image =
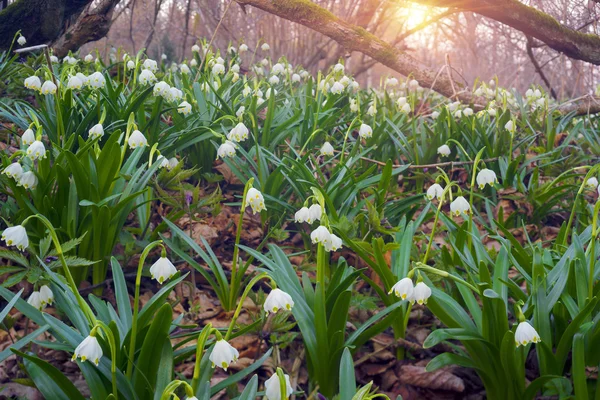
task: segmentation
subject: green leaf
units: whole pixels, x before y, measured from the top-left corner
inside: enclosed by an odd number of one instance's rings
[[[356,384],[354,366],[352,356],[349,349],[346,347],[343,352],[340,367],[340,374],[339,378],[340,386],[340,400],[351,400],[356,393]]]

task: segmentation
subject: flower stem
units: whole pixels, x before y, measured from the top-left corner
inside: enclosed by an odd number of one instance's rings
[[[117,351],[116,342],[112,331],[106,324],[99,320],[96,321],[96,326],[101,328],[105,335],[109,343],[111,354],[111,365],[112,387],[113,393],[115,400],[119,399],[118,398],[117,381],[116,371]]]
[[[200,372],[200,366],[205,345],[207,340],[213,329],[210,323],[203,328],[198,337],[196,352],[196,357],[195,364],[191,386],[194,393],[196,393],[199,382]]]
[[[266,278],[270,278],[266,272],[263,272],[253,278],[246,287],[241,297],[238,302],[238,304],[231,321],[225,336],[225,340],[229,340],[238,317],[241,312],[242,307],[245,299],[254,285],[256,283],[260,280]]]

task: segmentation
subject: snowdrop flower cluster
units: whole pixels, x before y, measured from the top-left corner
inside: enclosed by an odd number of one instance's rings
[[[175,267],[167,257],[161,256],[150,268],[151,278],[157,280],[160,285],[177,273],[177,269]]]
[[[450,147],[447,145],[445,144],[437,148],[437,154],[443,157],[446,157],[450,155],[451,151]]]
[[[72,90],[76,89],[80,89],[83,87],[84,83],[79,77],[75,76],[71,76],[68,81],[67,86],[68,88]]]
[[[83,363],[87,360],[98,366],[99,362],[103,355],[103,352],[95,335],[95,331],[93,329],[89,336],[86,337],[77,347],[72,357],[72,361],[75,361],[78,357]]]
[[[267,297],[264,303],[264,309],[267,316],[271,312],[275,314],[280,309],[290,311],[294,305],[294,302],[291,296],[287,293],[277,288],[271,291]]]
[[[224,339],[221,339],[216,341],[212,352],[209,357],[213,367],[218,366],[227,371],[228,367],[233,363],[237,362],[239,356],[239,352]]]
[[[330,92],[333,94],[341,94],[345,89],[345,87],[342,83],[338,81],[335,81],[331,87]]]
[[[151,59],[147,59],[143,62],[142,67],[142,69],[147,70],[148,70],[154,74],[154,73],[158,71],[158,65],[156,61]]]
[[[240,122],[228,133],[227,138],[231,141],[237,142],[241,142],[247,139],[248,137],[249,131],[247,127],[241,122]]]
[[[279,377],[277,374],[273,374],[269,379],[265,381],[265,395],[268,400],[287,400],[292,394],[294,390],[291,385],[289,375],[284,374],[285,384],[285,393],[282,397],[281,391],[281,387]]]
[[[5,242],[7,246],[12,246],[17,247],[20,251],[24,251],[28,247],[29,243],[28,237],[25,228],[21,225],[17,225],[15,226],[9,227],[4,230],[1,236],[1,240]]]
[[[264,198],[261,192],[254,188],[250,188],[247,193],[245,198],[244,207],[250,206],[254,214],[258,213],[266,209]]]
[[[530,343],[537,343],[541,342],[541,338],[533,326],[532,326],[526,321],[521,321],[517,327],[515,334],[515,341],[517,347],[521,346],[525,346]]]
[[[496,182],[498,184],[498,180],[494,171],[490,170],[491,169],[483,168],[485,169],[480,170],[476,177],[476,181],[480,189],[484,188],[486,184],[489,184],[492,188]]]
[[[160,81],[162,82],[159,82],[154,85],[153,94],[154,96],[158,96],[162,97],[167,100],[169,100],[171,96],[170,85],[164,81]]]
[[[142,70],[138,78],[139,83],[143,85],[152,84],[157,80],[157,79],[152,71],[148,69],[143,69],[145,70]]]
[[[395,284],[390,290],[388,294],[394,293],[396,297],[398,297],[404,300],[409,301],[412,305],[416,302],[419,304],[426,304],[428,299],[432,293],[431,289],[423,282],[418,282],[413,288],[413,283],[411,279],[407,277],[402,279]]]
[[[330,232],[328,228],[322,225],[321,225],[312,232],[310,236],[313,244],[322,244],[325,250],[329,252],[338,250],[343,246],[343,242],[341,238],[334,234]]]
[[[87,82],[88,86],[98,89],[99,88],[104,88],[105,86],[105,78],[102,74],[101,72],[94,72],[94,73],[89,76],[88,75]]]
[[[454,199],[450,205],[451,214],[458,216],[462,214],[468,214],[471,212],[471,208],[469,203],[463,196],[459,196]]]
[[[225,142],[220,145],[217,151],[217,157],[222,159],[226,157],[232,157],[236,154],[236,150],[237,146],[235,142],[228,140],[225,141]]]
[[[320,205],[315,203],[308,207],[303,207],[295,213],[295,222],[300,223],[306,222],[311,224],[318,220],[320,221],[322,216],[322,209]]]
[[[27,301],[28,304],[40,311],[42,311],[47,305],[51,305],[54,301],[54,295],[50,288],[46,285],[41,286],[39,291],[34,291],[30,296]]]

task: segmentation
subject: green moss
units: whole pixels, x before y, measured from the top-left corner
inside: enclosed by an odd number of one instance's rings
[[[274,7],[297,17],[301,19],[310,21],[314,23],[323,23],[339,19],[332,13],[324,8],[321,7],[309,0],[275,0],[272,2]]]

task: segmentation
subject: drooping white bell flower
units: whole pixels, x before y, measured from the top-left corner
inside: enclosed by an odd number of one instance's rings
[[[498,183],[498,181],[495,172],[489,169],[485,168],[481,170],[480,170],[478,174],[477,173],[476,181],[480,189],[484,188],[486,184],[488,184],[493,187],[494,183]]]
[[[76,76],[71,76],[68,81],[67,86],[68,88],[72,90],[76,89],[80,89],[82,88],[84,83]]]
[[[144,85],[149,84],[153,84],[157,79],[152,71],[147,69],[145,69],[141,71],[141,72],[138,79],[140,83],[140,84]]]
[[[350,100],[350,110],[353,112],[357,112],[358,110],[358,103],[356,99],[352,98]]]
[[[192,109],[192,108],[191,104],[186,101],[183,101],[178,107],[178,112],[184,115],[187,115],[191,113]]]
[[[586,182],[586,187],[593,190],[597,188],[598,186],[598,179],[595,177],[590,177]]]
[[[331,87],[330,92],[333,94],[341,94],[345,89],[344,85],[342,83],[338,82],[334,82],[332,86]]]
[[[277,288],[271,291],[267,297],[264,303],[264,309],[267,315],[269,312],[276,313],[280,309],[284,309],[290,311],[294,305],[294,302],[291,296],[287,293]]]
[[[368,138],[372,137],[372,129],[369,125],[362,123],[359,130],[359,136],[364,139],[368,139]]]
[[[18,186],[22,186],[26,189],[34,189],[36,188],[38,183],[38,179],[33,171],[29,171],[25,172],[19,177],[18,182]]]
[[[431,114],[431,118],[435,120],[439,117],[440,113],[437,111],[433,111]]]
[[[17,181],[19,180],[23,173],[23,169],[20,163],[16,162],[15,162],[13,163],[12,163],[2,171],[2,174],[4,174],[10,178],[12,178]]]
[[[452,202],[450,206],[451,214],[455,214],[453,215],[458,216],[461,214],[469,214],[471,211],[470,205],[468,201],[462,196],[458,196]]]
[[[89,63],[93,62],[94,58],[92,54],[89,54],[84,57],[84,61],[87,63]]]
[[[72,361],[75,361],[79,357],[83,363],[87,360],[91,362],[97,366],[99,362],[103,355],[103,352],[96,337],[90,335],[85,338],[77,347],[72,357]]]
[[[44,145],[41,141],[37,140],[31,144],[28,148],[26,152],[27,156],[31,158],[33,160],[39,159],[46,158],[46,150]]]
[[[427,190],[427,194],[426,194],[428,199],[431,200],[435,197],[439,200],[441,200],[444,189],[440,184],[434,183],[434,184],[430,186]]]
[[[228,367],[233,363],[237,362],[239,356],[239,352],[225,340],[221,339],[222,340],[217,340],[211,353],[209,357],[213,367],[218,366],[227,371]]]
[[[337,63],[334,67],[333,69],[334,73],[342,72],[343,73],[345,69],[344,65],[340,63]]]
[[[201,52],[200,51],[200,47],[196,44],[194,44],[191,48],[192,52],[197,53]]]
[[[231,130],[227,136],[229,140],[237,142],[241,142],[247,139],[248,137],[249,131],[247,127],[241,122],[240,122]]]
[[[226,141],[220,145],[217,151],[217,157],[222,159],[226,157],[233,157],[236,153],[236,145],[233,141],[228,140]]]
[[[308,209],[309,213],[309,217],[306,221],[309,223],[312,223],[318,220],[320,221],[322,216],[322,209],[320,205],[316,203],[313,203]]]
[[[515,341],[517,347],[526,345],[530,343],[537,343],[541,342],[541,338],[533,326],[530,325],[527,321],[523,321],[518,324],[515,334]]]
[[[58,63],[58,58],[56,56],[53,55],[50,57],[51,63]]]
[[[463,110],[463,115],[467,117],[468,117],[472,116],[474,112],[471,108],[468,107]]]
[[[247,52],[248,50],[248,46],[246,44],[242,43],[243,44],[240,44],[239,48],[239,52],[242,53]]]
[[[293,75],[292,73],[291,80],[292,82],[296,83],[301,81],[301,76],[299,74],[295,73]]]
[[[193,67],[197,67],[198,63],[196,59],[191,59],[190,62],[190,66]]]
[[[183,97],[183,92],[179,89],[175,87],[171,87],[169,93],[171,94],[168,96],[168,100],[171,101],[178,101],[182,99]]]
[[[394,87],[398,85],[398,79],[394,77],[390,77],[392,78],[387,78],[385,83],[386,85],[387,86]]]
[[[161,257],[150,267],[150,271],[152,279],[156,279],[161,285],[165,281],[170,278],[177,273],[177,269],[175,267],[167,257]]]
[[[44,82],[41,88],[41,93],[45,95],[52,95],[56,93],[57,89],[57,87],[55,83],[50,80]]]
[[[143,69],[151,71],[153,73],[157,71],[158,69],[158,65],[156,61],[151,59],[146,59],[142,65],[142,67]]]
[[[289,375],[284,374],[285,384],[286,387],[284,396],[282,396],[281,391],[281,386],[278,374],[273,374],[269,379],[265,381],[265,395],[268,400],[288,400],[293,392],[293,388],[291,385]]]
[[[375,116],[377,112],[377,109],[375,104],[373,102],[369,107],[367,111],[367,115],[368,114],[371,116]]]
[[[423,282],[418,282],[415,286],[413,290],[413,295],[412,293],[411,301],[415,302],[415,301],[419,304],[426,304],[429,297],[431,296],[432,292],[430,288]]]
[[[87,77],[87,84],[91,87],[96,89],[105,87],[106,80],[105,79],[104,75],[100,72],[94,72],[94,73]]]
[[[21,35],[20,34],[17,40],[17,41],[20,46],[24,46],[25,45],[27,41],[25,37]]]
[[[322,146],[320,150],[320,154],[324,156],[328,155],[329,156],[333,156],[334,154],[334,149],[330,142],[326,141]]]
[[[128,143],[131,149],[135,149],[135,148],[144,146],[148,146],[148,144],[147,140],[143,134],[138,130],[134,130],[131,135],[128,139]]]
[[[272,75],[278,75],[283,73],[284,72],[284,68],[282,64],[278,63],[277,63],[272,67],[271,71]]]
[[[280,82],[279,78],[275,75],[273,75],[269,78],[269,82],[271,85],[275,85],[279,83]]]
[[[35,142],[36,138],[35,137],[34,131],[30,128],[28,128],[23,134],[21,137],[21,141],[22,145],[30,145]]]
[[[83,84],[86,85],[88,82],[88,77],[83,74],[79,72],[75,75],[75,76],[80,79]]]
[[[236,116],[239,118],[243,115],[245,111],[245,107],[244,106],[240,106],[238,110],[236,112]]]
[[[263,43],[261,47],[261,49],[265,52],[269,51],[270,49],[270,45],[266,43]]]
[[[403,300],[410,300],[412,297],[414,289],[412,281],[410,278],[403,278],[394,285],[393,285],[388,294],[394,293],[395,295]]]
[[[505,124],[504,128],[511,133],[514,133],[515,131],[515,126],[513,121],[511,120],[510,120]]]
[[[325,246],[330,246],[332,240],[330,231],[325,226],[321,225],[320,226],[311,232],[311,240],[313,244],[317,244],[318,243],[322,244]]]
[[[27,303],[39,311],[43,310],[45,306],[44,302],[42,301],[42,297],[39,291],[35,291],[33,292],[32,292],[27,301]]]
[[[401,108],[400,111],[405,114],[409,114],[411,111],[411,107],[409,103],[405,103]]]
[[[339,81],[339,83],[343,85],[345,89],[348,85],[352,84],[351,83],[351,79],[347,76],[344,75]]]
[[[250,188],[247,193],[245,201],[245,207],[250,205],[252,209],[254,214],[261,212],[262,210],[266,210],[266,208],[263,196],[261,192],[254,188]]]
[[[179,162],[177,158],[175,157],[173,157],[168,160],[168,166],[166,167],[169,171],[176,167],[177,166]]]
[[[266,100],[267,99],[269,99],[271,95],[271,88],[269,88],[265,93]],[[278,91],[276,90],[274,90],[275,97],[278,93]]]
[[[240,66],[238,64],[234,64],[230,67],[230,71],[234,73],[239,73],[240,71]]]
[[[40,78],[36,76],[31,76],[27,78],[26,78],[24,82],[24,85],[26,88],[38,91],[41,91],[42,84]]]
[[[338,237],[338,236],[332,233],[331,234],[331,240],[327,243],[324,244],[325,248],[325,250],[329,252],[332,251],[336,251],[340,249],[342,247],[343,243],[342,239]]]
[[[42,285],[39,291],[42,303],[45,305],[52,305],[54,301],[54,295],[51,289],[46,285]]]
[[[93,140],[94,140],[98,138],[102,138],[104,134],[104,132],[102,124],[98,123],[91,128],[88,133],[89,133],[89,138]]]
[[[171,87],[170,86],[167,82],[163,81],[162,81],[160,82],[159,82],[154,85],[153,94],[155,96],[160,96],[167,99],[170,95],[170,91]]]
[[[419,87],[419,82],[417,80],[413,79],[409,81],[409,89],[413,90],[413,91],[418,89]]]
[[[167,170],[169,166],[169,162],[167,158],[161,155],[157,158],[156,162],[160,164],[160,167],[158,168],[167,168]]]
[[[437,152],[440,156],[445,157],[450,155],[451,151],[450,147],[447,145],[445,144],[439,147],[438,146]]]
[[[224,65],[216,63],[212,68],[212,74],[215,75],[222,75],[225,73],[225,69]]]
[[[295,222],[300,223],[307,222],[310,218],[310,213],[308,208],[306,207],[302,207],[301,209],[296,212],[294,216],[295,220]]]
[[[4,230],[1,236],[1,240],[5,241],[7,246],[15,246],[21,251],[28,247],[29,243],[26,230],[22,225],[14,225],[16,226],[9,227]]]

